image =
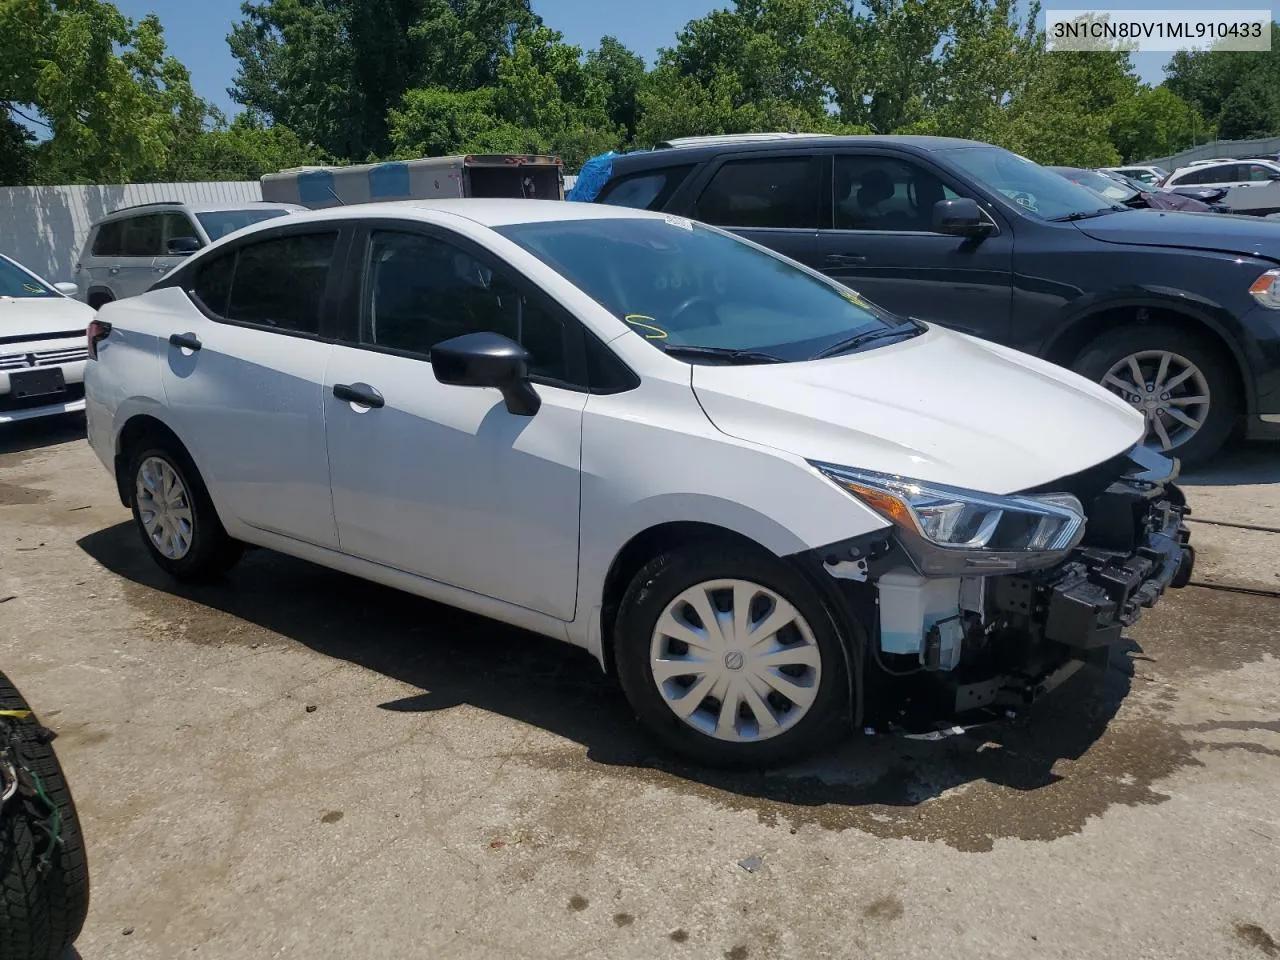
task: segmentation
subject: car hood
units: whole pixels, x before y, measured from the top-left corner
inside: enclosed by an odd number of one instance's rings
[[[722,432],[746,441],[767,445],[801,457],[1000,494],[1016,492],[1081,471],[1133,447],[1144,435],[1144,418],[1113,394],[1068,370],[1017,351],[931,325],[926,333],[905,341],[846,356],[807,362],[744,366],[695,365],[691,385],[708,418]]]
[[[1242,254],[1280,262],[1280,231],[1275,230],[1275,224],[1260,217],[1244,215],[1194,213],[1179,211],[1147,209],[1111,214],[1076,222],[1074,226],[1089,237],[1107,243],[1210,250],[1226,253]]]
[[[95,315],[95,311],[87,305],[63,296],[39,298],[18,298],[0,297],[0,339],[12,342],[15,337],[35,337],[62,333],[84,335],[87,326]]]

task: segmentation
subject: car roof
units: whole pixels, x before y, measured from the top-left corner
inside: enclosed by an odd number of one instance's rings
[[[743,153],[797,151],[819,147],[827,149],[845,147],[895,147],[919,154],[930,153],[966,147],[992,147],[989,143],[968,139],[919,135],[852,135],[801,134],[792,136],[767,139],[746,137],[736,140],[713,138],[704,143],[657,148],[618,155],[611,159],[615,173],[700,162],[717,156]]]
[[[467,219],[489,228],[525,223],[580,220],[663,219],[670,215],[624,207],[551,199],[499,198],[476,198],[472,197],[386,201],[354,204],[306,211],[290,218],[290,223],[325,222],[348,219],[385,218],[439,222],[432,214],[443,214]],[[251,231],[265,230],[280,226],[279,220],[258,222],[235,233],[241,237]]]

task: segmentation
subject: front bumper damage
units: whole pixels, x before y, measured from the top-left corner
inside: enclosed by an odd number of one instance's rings
[[[890,653],[881,627],[882,603],[875,590],[882,576],[910,565],[910,554],[895,532],[827,548],[822,559],[827,575],[842,582],[839,589],[865,637],[863,725],[915,735],[937,736],[940,731],[955,732],[1020,714],[1087,665],[1105,666],[1124,632],[1169,591],[1187,585],[1196,560],[1185,518],[1191,513],[1177,484],[1178,463],[1137,448],[1112,460],[1029,492],[1065,490],[1078,496],[1088,516],[1084,539],[1058,564],[1034,572],[965,578],[956,614],[925,625],[919,655]]]

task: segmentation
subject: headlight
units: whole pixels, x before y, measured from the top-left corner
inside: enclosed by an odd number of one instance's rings
[[[1083,537],[1086,520],[1083,507],[1076,497],[1067,493],[1002,496],[813,461],[812,465],[856,498],[885,517],[899,529],[901,541],[923,575],[977,575],[986,570],[1002,573],[1053,565],[1073,549]]]
[[[1256,300],[1264,306],[1273,309],[1280,309],[1280,269],[1272,269],[1265,272],[1257,278],[1249,288],[1250,292]]]

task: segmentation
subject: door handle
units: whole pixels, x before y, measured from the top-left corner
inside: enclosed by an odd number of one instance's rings
[[[194,334],[172,334],[169,338],[170,345],[196,351],[200,350],[202,345],[199,339]]]
[[[372,387],[364,384],[334,384],[333,393],[335,397],[341,400],[372,408],[381,408],[386,404],[382,395]]]
[[[117,275],[120,270],[120,266],[112,266],[108,271],[110,275]]]
[[[834,254],[826,257],[823,262],[826,267],[835,267],[852,266],[863,263],[867,260],[865,255],[849,254]]]

